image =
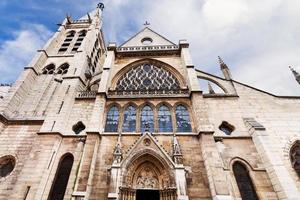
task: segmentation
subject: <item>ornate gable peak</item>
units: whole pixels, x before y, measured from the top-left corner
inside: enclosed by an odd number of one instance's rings
[[[136,159],[145,154],[150,154],[160,160],[164,163],[168,164],[170,167],[174,168],[175,164],[170,156],[164,148],[159,144],[157,139],[154,137],[148,132],[146,132],[137,140],[135,141],[134,145],[123,154],[123,160],[121,164],[126,166],[132,162]]]
[[[143,29],[120,46],[120,48],[127,47],[147,46],[176,46],[174,43],[157,33],[148,27],[146,27]]]

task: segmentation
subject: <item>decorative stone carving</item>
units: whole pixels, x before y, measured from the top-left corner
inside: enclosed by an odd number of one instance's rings
[[[161,67],[151,64],[142,64],[138,66],[131,69],[120,78],[117,84],[116,91],[156,91],[161,90],[165,91],[176,90],[180,90],[180,86],[179,82],[175,76],[168,71]]]
[[[183,158],[179,144],[176,137],[174,137],[173,144],[173,161],[177,164],[183,164]]]
[[[140,173],[137,179],[136,184],[137,188],[158,188],[159,186],[157,177],[155,177],[154,173],[152,171],[149,167],[145,167]]]
[[[121,162],[122,160],[122,153],[121,148],[119,143],[118,143],[115,148],[113,155],[113,163],[116,164]]]

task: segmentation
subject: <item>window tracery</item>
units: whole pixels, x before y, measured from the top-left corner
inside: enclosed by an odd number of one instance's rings
[[[294,144],[292,148],[291,147],[290,156],[292,166],[298,175],[299,179],[300,177],[300,142],[296,142],[298,143]]]
[[[58,68],[56,73],[59,74],[66,74],[67,73],[69,68],[69,64],[65,63],[63,64]]]
[[[53,74],[55,70],[55,65],[54,64],[50,64],[45,67],[44,68],[42,72],[42,74]]]
[[[123,75],[121,77],[117,83],[116,90],[119,91],[155,91],[162,90],[166,91],[175,90],[179,90],[180,86],[179,82],[175,76],[168,71],[159,66],[152,64],[142,64],[136,67],[131,68],[130,70]]]
[[[123,130],[121,131],[126,132],[135,132],[136,130],[136,111],[135,107],[130,105],[131,106],[128,106],[124,112],[124,115]]]
[[[105,129],[106,132],[117,132],[118,130],[119,113],[119,111],[117,107],[116,106],[112,106],[114,107],[111,107],[107,114]]]
[[[172,124],[172,120],[170,111],[168,107],[164,105],[163,105],[159,107],[158,114],[158,126],[159,132],[172,132],[173,130]]]
[[[191,125],[190,120],[189,113],[186,107],[182,105],[178,105],[176,108],[176,113],[175,111],[176,116],[177,130],[177,132],[191,132]]]

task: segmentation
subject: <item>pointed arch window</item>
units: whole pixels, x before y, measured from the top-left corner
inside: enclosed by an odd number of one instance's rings
[[[258,200],[258,198],[252,182],[251,178],[247,169],[243,164],[239,162],[235,162],[233,165],[233,172],[239,189],[242,199],[243,200]]]
[[[54,64],[50,64],[45,67],[44,68],[42,72],[42,74],[53,74],[55,70],[55,65]]]
[[[124,112],[124,119],[122,131],[125,132],[135,132],[136,130],[136,109],[135,107],[130,105],[131,106],[128,106]]]
[[[57,74],[66,74],[67,73],[69,68],[69,64],[65,63],[61,65],[57,70]]]
[[[64,155],[61,160],[57,169],[57,170],[53,184],[49,195],[49,200],[63,200],[67,186],[69,178],[73,164],[74,160],[74,158],[72,154],[68,153],[69,154]]]
[[[290,154],[290,158],[292,166],[298,175],[299,179],[300,177],[300,143],[299,140],[296,144],[295,143],[291,149]]]
[[[172,124],[172,120],[170,111],[168,107],[164,105],[163,105],[159,107],[158,114],[158,126],[159,132],[172,132],[173,130]]]
[[[187,109],[184,105],[178,105],[176,108],[176,113],[175,111],[176,116],[177,132],[190,132],[192,131],[190,119],[189,113]]]
[[[86,31],[84,30],[80,32],[79,33],[78,37],[72,49],[72,52],[76,52],[81,45],[82,42],[86,35]]]
[[[63,43],[58,52],[62,54],[62,53],[66,52],[72,41],[74,37],[76,32],[75,31],[72,31],[68,32],[66,37]]]
[[[148,105],[144,106],[141,112],[141,132],[149,131],[150,132],[154,132],[154,117],[152,108]]]
[[[118,130],[119,113],[118,107],[114,106],[110,108],[107,114],[105,129],[106,132],[117,132]]]

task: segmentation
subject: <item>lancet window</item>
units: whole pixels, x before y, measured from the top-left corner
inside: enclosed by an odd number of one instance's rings
[[[146,64],[142,64],[136,67],[131,68],[130,70],[123,75],[121,77],[117,83],[116,90],[119,91],[135,91],[139,92],[144,91],[162,91],[179,90],[180,86],[179,82],[175,76],[171,73],[162,67],[153,64],[147,63]]]
[[[136,130],[136,109],[135,107],[130,105],[130,106],[127,107],[124,112],[124,118],[122,131],[125,132],[135,132]]]
[[[177,132],[190,132],[192,131],[191,126],[189,113],[187,109],[184,105],[178,105],[176,108],[176,113],[175,111],[176,116]]]
[[[239,189],[242,200],[258,200],[258,198],[252,182],[251,178],[247,169],[243,164],[239,162],[235,162],[233,165],[233,172]]]
[[[69,178],[73,164],[74,158],[69,152],[68,154],[64,155],[61,160],[57,169],[56,175],[50,192],[48,200],[49,199],[54,200],[63,200],[67,186]]]
[[[107,114],[105,129],[106,132],[117,132],[118,130],[119,113],[119,111],[117,107],[116,106],[112,106],[114,107],[111,107]]]
[[[172,132],[173,130],[172,124],[172,120],[170,111],[168,107],[164,105],[163,105],[159,107],[158,114],[158,126],[159,132]]]
[[[290,158],[292,166],[298,175],[299,179],[300,177],[300,142],[297,142],[291,149],[290,154]]]
[[[141,112],[141,132],[150,131],[150,132],[154,132],[154,117],[152,108],[148,105],[144,106]]]

